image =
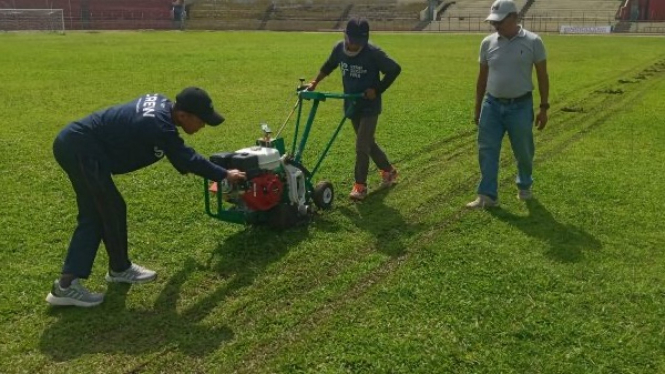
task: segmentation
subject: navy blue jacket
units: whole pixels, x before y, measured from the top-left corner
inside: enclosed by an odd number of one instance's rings
[[[319,70],[328,76],[338,65],[341,71],[344,90],[347,94],[363,93],[367,88],[374,88],[378,92],[375,100],[362,99],[358,101],[354,114],[371,115],[377,115],[381,113],[382,107],[381,95],[394,81],[401,72],[401,66],[386,54],[383,50],[369,42],[356,56],[351,57],[344,52],[344,42],[343,40],[334,45],[331,55]],[[345,100],[345,112],[351,104],[351,100]],[[381,81],[380,73],[385,75]]]
[[[106,162],[113,174],[125,174],[149,166],[166,156],[175,168],[182,174],[191,173],[217,181],[224,179],[228,173],[225,169],[211,162],[186,145],[180,136],[172,118],[172,101],[160,94],[147,94],[128,103],[115,106],[96,112],[65,127],[58,136],[77,153],[96,155],[102,162]]]

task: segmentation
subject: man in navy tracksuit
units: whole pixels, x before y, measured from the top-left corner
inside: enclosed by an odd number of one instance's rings
[[[108,282],[142,283],[154,280],[157,273],[131,262],[128,255],[126,203],[113,182],[112,175],[128,173],[155,163],[165,156],[181,174],[192,173],[216,181],[227,179],[233,183],[245,178],[244,173],[237,170],[227,170],[210,162],[185,144],[178,131],[179,126],[186,134],[194,134],[206,124],[217,126],[225,119],[214,110],[211,98],[204,90],[190,86],[179,93],[174,103],[161,94],[147,94],[126,104],[118,105],[92,114],[65,127],[56,138],[53,145],[54,156],[69,178],[76,194],[79,213],[77,219],[78,223],[71,240],[60,279],[56,280],[46,300],[53,305],[95,306],[102,302],[104,295],[90,292],[78,281],[89,276],[101,241],[103,240],[109,259],[109,270],[105,277]]]
[[[335,45],[330,56],[320,69],[319,75],[309,84],[309,90],[315,90],[318,83],[339,66],[342,76],[344,92],[348,94],[362,93],[364,97],[356,103],[352,113],[347,113],[353,102],[347,99],[344,104],[345,112],[351,121],[357,136],[356,145],[355,183],[349,198],[356,200],[363,200],[367,195],[367,177],[370,157],[380,170],[382,177],[381,187],[388,187],[394,184],[397,178],[397,171],[390,163],[386,155],[375,141],[375,133],[379,115],[382,110],[382,95],[394,81],[401,72],[401,66],[378,47],[368,43],[369,37],[369,25],[366,19],[351,19],[347,24],[345,31],[345,39]],[[384,73],[383,79],[379,76]]]

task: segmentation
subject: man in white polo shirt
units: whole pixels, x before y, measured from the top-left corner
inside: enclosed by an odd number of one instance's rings
[[[517,174],[516,181],[519,199],[527,200],[532,198],[532,170],[535,147],[533,137],[534,114],[532,92],[534,88],[532,81],[532,72],[534,65],[536,70],[540,100],[539,110],[535,120],[535,126],[541,131],[547,123],[549,81],[546,65],[546,53],[543,42],[539,36],[523,28],[518,22],[518,8],[512,0],[496,0],[493,4],[487,20],[497,31],[483,39],[480,49],[480,69],[477,81],[475,111],[474,120],[478,128],[479,161],[481,173],[481,180],[477,188],[478,197],[466,207],[480,209],[497,206],[498,202],[498,181],[499,159],[503,136],[507,131],[517,164]]]

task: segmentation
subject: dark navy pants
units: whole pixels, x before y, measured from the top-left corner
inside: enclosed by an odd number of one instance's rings
[[[126,203],[113,182],[110,170],[103,154],[93,140],[78,133],[73,133],[65,129],[56,139],[53,146],[54,157],[67,174],[75,191],[78,208],[77,226],[73,234],[62,270],[62,274],[72,274],[81,278],[86,278],[90,275],[94,260],[101,241],[103,240],[109,259],[109,269],[119,272],[128,269],[131,265],[128,255],[126,212]]]

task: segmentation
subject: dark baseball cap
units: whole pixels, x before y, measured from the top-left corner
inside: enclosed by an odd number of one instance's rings
[[[182,90],[176,97],[176,109],[196,115],[198,117],[207,124],[212,126],[216,126],[220,124],[225,120],[223,116],[215,111],[213,105],[212,100],[206,91],[197,87],[189,87]]]
[[[350,42],[354,44],[366,45],[368,41],[370,28],[367,20],[362,18],[353,18],[348,21],[346,27],[345,32]]]

